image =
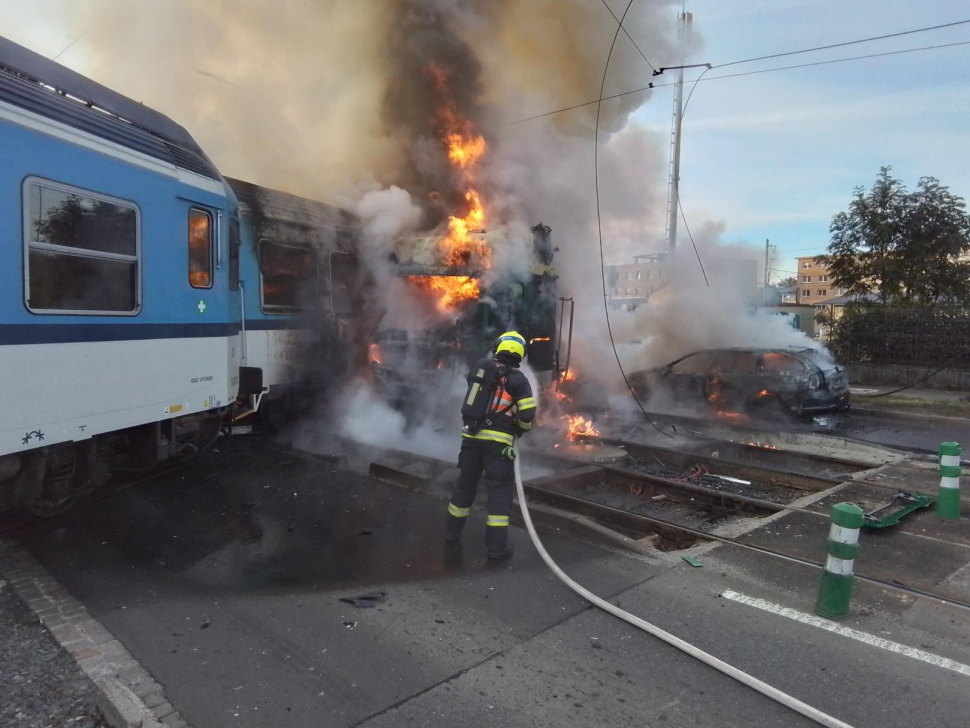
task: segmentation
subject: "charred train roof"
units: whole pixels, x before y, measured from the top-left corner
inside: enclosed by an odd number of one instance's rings
[[[192,136],[181,126],[165,115],[108,88],[5,38],[0,37],[0,100],[198,174],[219,180],[219,173]]]
[[[359,218],[351,212],[335,206],[232,178],[226,177],[226,181],[234,192],[241,207],[252,215],[257,228],[261,235],[269,235],[283,239],[292,237],[295,232],[298,236],[302,231],[316,231],[336,234],[338,238],[354,237],[359,230]],[[286,228],[290,232],[281,232]],[[339,244],[338,249],[344,248]]]

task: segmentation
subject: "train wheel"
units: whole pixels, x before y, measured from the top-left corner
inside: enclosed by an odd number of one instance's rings
[[[78,498],[78,494],[72,494],[67,496],[55,499],[50,499],[43,496],[23,503],[18,508],[24,515],[28,515],[40,518],[51,518],[61,514],[67,511],[74,506]]]
[[[42,457],[42,462],[35,472],[32,483],[28,482],[22,497],[16,508],[23,514],[43,518],[51,518],[69,510],[77,501],[79,493],[75,477],[78,469],[77,448],[72,444],[50,446]]]

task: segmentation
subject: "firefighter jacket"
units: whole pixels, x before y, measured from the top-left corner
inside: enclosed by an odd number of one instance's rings
[[[515,434],[525,434],[532,427],[536,414],[536,404],[530,384],[527,378],[520,370],[510,367],[493,400],[489,411],[496,414],[488,416],[484,427],[475,434],[463,433],[463,438],[478,441],[495,442],[505,445],[513,445]]]

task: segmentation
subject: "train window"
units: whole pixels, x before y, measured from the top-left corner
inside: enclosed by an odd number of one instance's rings
[[[261,286],[261,303],[263,310],[269,313],[283,313],[305,309],[311,302],[310,297],[314,291],[317,274],[317,253],[312,247],[301,245],[279,243],[264,239],[259,242],[258,251]]]
[[[139,211],[133,203],[57,183],[28,178],[24,183],[25,255],[25,298],[28,309],[35,313],[125,315],[136,315],[140,307],[140,260]]]
[[[191,286],[195,288],[212,288],[212,218],[209,213],[199,209],[191,208],[188,214],[188,246],[189,280]]]
[[[354,298],[353,294],[358,275],[358,264],[357,259],[354,255],[340,251],[332,251],[330,255],[330,279],[331,313],[338,318],[350,318],[354,311]]]

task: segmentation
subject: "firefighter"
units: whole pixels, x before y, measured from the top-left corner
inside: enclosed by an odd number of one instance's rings
[[[511,558],[514,549],[508,539],[508,527],[514,489],[515,436],[524,434],[531,429],[536,415],[536,404],[530,383],[519,367],[525,354],[526,340],[517,332],[511,331],[499,336],[493,355],[477,362],[469,376],[469,388],[462,410],[464,423],[459,461],[460,475],[448,508],[445,542],[454,543],[458,541],[474,500],[479,482],[483,475],[487,486],[488,510],[486,525],[486,546],[489,559]],[[474,411],[476,397],[481,401],[480,411]]]

